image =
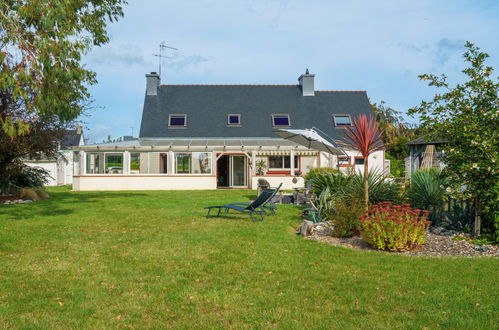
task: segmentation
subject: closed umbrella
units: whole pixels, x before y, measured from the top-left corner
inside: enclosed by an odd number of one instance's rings
[[[333,145],[333,144],[322,137],[318,132],[313,129],[277,129],[272,131],[283,138],[291,141],[308,148],[320,151],[329,153],[333,155],[346,155],[344,151],[338,146]]]

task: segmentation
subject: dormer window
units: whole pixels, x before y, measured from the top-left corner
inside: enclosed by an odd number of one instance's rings
[[[352,124],[350,115],[333,115],[334,125],[338,127],[351,126]]]
[[[172,114],[170,115],[169,116],[169,128],[185,128],[186,126],[186,115],[184,114]]]
[[[241,125],[240,114],[228,114],[227,117],[227,122],[228,126],[239,126]]]
[[[272,123],[274,127],[287,127],[291,126],[290,121],[289,115],[287,114],[275,114],[273,115],[272,116]]]

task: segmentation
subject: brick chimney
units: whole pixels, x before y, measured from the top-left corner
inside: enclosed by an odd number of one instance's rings
[[[146,74],[146,95],[150,95],[153,96],[157,95],[158,88],[160,84],[160,79],[159,75],[155,72],[151,72],[150,74]]]
[[[309,74],[309,70],[307,68],[305,74],[300,75],[298,79],[298,81],[302,91],[302,96],[313,96],[315,95],[314,84],[314,79],[315,75],[313,74]]]

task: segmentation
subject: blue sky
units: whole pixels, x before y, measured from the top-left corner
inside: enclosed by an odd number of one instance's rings
[[[95,108],[82,118],[87,129],[85,133],[90,142],[100,142],[109,135],[116,137],[132,134],[138,135],[145,89],[145,73],[157,71],[158,59],[152,55],[158,53],[158,45],[163,41],[179,50],[166,53],[172,58],[163,60],[162,83],[253,84],[294,84],[307,67],[316,77],[316,90],[366,90],[372,102],[386,101],[387,105],[404,112],[424,99],[430,99],[436,91],[417,79],[419,73],[445,73],[454,83],[461,80],[463,44],[469,39],[492,56],[488,63],[499,70],[499,0],[490,0],[348,1],[318,0],[305,1],[265,0],[206,0],[190,1],[130,0],[123,19],[109,26],[111,40],[109,44],[92,50],[85,58],[85,65],[98,73],[98,84],[91,87]]]

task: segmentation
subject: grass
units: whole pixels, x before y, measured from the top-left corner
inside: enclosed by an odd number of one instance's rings
[[[72,192],[67,188],[51,189],[52,199],[30,204],[0,206],[0,328],[75,328],[129,327],[152,328],[274,327],[287,328],[497,328],[499,299],[498,295],[499,259],[422,258],[349,250],[302,239],[293,233],[299,222],[299,209],[290,205],[279,206],[278,215],[257,223],[250,222],[247,216],[205,219],[203,206],[246,200],[255,193],[248,191]]]

